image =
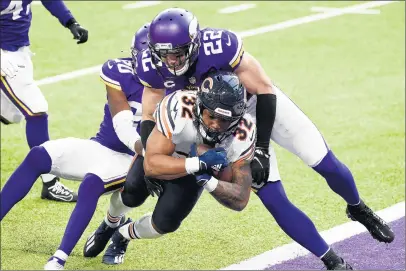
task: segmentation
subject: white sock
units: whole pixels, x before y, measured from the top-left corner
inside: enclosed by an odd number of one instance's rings
[[[54,253],[53,257],[54,256],[66,262],[66,261],[68,257],[68,255],[64,252],[62,250],[58,250]]]
[[[104,219],[105,223],[110,227],[115,228],[119,226],[121,218],[129,211],[133,208],[127,206],[123,204],[120,191],[116,191],[111,195],[109,209]]]
[[[41,175],[41,177],[43,183],[48,183],[52,181],[56,176],[51,174],[45,174]]]
[[[162,236],[162,234],[158,233],[154,228],[152,225],[152,213],[148,213],[135,222],[130,223],[123,226],[119,228],[119,232],[128,240],[135,239],[152,239],[157,238]]]

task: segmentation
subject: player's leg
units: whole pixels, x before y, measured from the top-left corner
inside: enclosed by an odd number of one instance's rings
[[[278,106],[274,128],[272,134],[272,140],[299,157],[309,166],[325,178],[330,188],[347,202],[347,211],[351,217],[364,225],[375,239],[384,242],[392,242],[394,238],[394,234],[388,225],[380,218],[367,206],[360,199],[352,173],[345,164],[338,160],[334,154],[328,147],[323,137],[316,127],[306,115],[281,91],[277,88],[275,88],[278,98]]]
[[[270,145],[270,175],[268,181],[260,185],[253,184],[253,189],[264,205],[271,214],[282,230],[290,237],[299,244],[321,259],[326,265],[328,269],[334,268],[338,266],[345,266],[344,262],[334,251],[330,249],[328,245],[318,232],[314,224],[306,214],[299,209],[290,201],[285,192],[283,187],[278,169],[276,155],[272,145]]]
[[[23,47],[15,52],[7,52],[12,56],[19,59],[19,62],[24,63],[24,67],[20,69],[16,76],[12,78],[1,78],[1,88],[4,93],[13,103],[24,116],[26,120],[26,138],[30,149],[43,143],[49,140],[48,127],[48,116],[46,112],[48,111],[48,105],[44,96],[36,84],[33,78],[33,65],[31,59],[31,53],[28,47]],[[49,174],[41,175],[43,182],[43,189],[41,195],[42,198],[59,201],[68,201],[73,202],[77,200],[77,195],[60,183],[58,178]]]
[[[126,174],[132,158],[130,155],[115,152],[92,140],[74,140],[70,145],[69,151],[65,154],[65,158],[70,157],[76,159],[75,163],[80,163],[80,173],[84,176],[78,192],[78,201],[71,215],[59,248],[49,260],[44,268],[55,268],[56,261],[62,267],[79,240],[91,219],[95,211],[99,199],[101,195],[115,191],[123,186]],[[64,176],[74,175],[78,174],[74,170],[74,165],[69,164],[65,161],[64,166],[59,166],[59,175]]]
[[[141,156],[135,156],[130,166],[123,189],[119,191],[115,191],[110,198],[110,204],[106,216],[97,229],[88,237],[83,250],[84,257],[96,257],[99,253],[103,251],[108,242],[118,226],[122,225],[125,222],[124,215],[133,208],[135,208],[143,204],[149,195],[149,193],[145,185],[143,164],[144,158]]]
[[[1,100],[0,110],[1,108],[0,120],[2,123],[7,125],[9,124],[13,124],[20,123],[21,121],[24,117],[21,113],[19,109],[14,105],[4,92],[2,88],[1,91],[1,95],[0,102]]]
[[[202,187],[197,185],[193,175],[189,175],[173,181],[162,181],[163,192],[159,198],[153,213],[146,214],[134,222],[130,221],[119,228],[112,236],[112,244],[110,244],[103,257],[103,263],[110,264],[119,264],[123,262],[127,247],[130,240],[137,239],[151,239],[161,237],[162,235],[176,231],[180,226],[182,222],[189,214],[197,202],[203,190]]]
[[[0,220],[1,221],[11,208],[26,196],[40,175],[51,171],[52,160],[50,156],[43,146],[38,146],[31,149],[24,160],[9,178],[0,193],[1,204],[0,205],[1,209]]]

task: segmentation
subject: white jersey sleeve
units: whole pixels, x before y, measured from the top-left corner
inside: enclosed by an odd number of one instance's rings
[[[185,91],[179,90],[165,97],[157,106],[154,116],[156,123],[157,129],[176,145],[185,141],[189,142],[191,139],[195,139],[195,130],[193,124],[193,107],[196,97],[194,92],[190,91]]]
[[[255,150],[256,136],[256,127],[255,123],[251,117],[246,114],[241,120],[232,137],[219,145],[220,147],[224,147],[227,151],[227,156],[230,163],[240,162],[245,160],[249,162],[253,159]]]

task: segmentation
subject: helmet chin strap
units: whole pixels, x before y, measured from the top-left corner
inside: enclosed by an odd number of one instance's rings
[[[214,144],[215,140],[213,138],[208,135],[207,134],[205,130],[202,125],[199,125],[199,131],[202,137],[206,140],[210,142],[213,142]]]

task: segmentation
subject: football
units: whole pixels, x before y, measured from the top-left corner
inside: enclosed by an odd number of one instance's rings
[[[232,169],[230,164],[229,166],[225,168],[221,171],[220,172],[216,171],[213,171],[213,176],[218,179],[222,181],[228,182],[232,182]],[[198,155],[202,155],[203,154],[208,150],[212,148],[212,147],[206,144],[201,144],[197,146],[197,151]]]

